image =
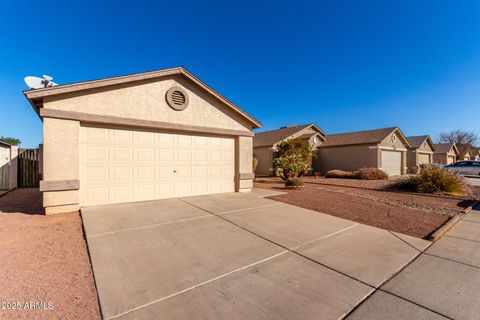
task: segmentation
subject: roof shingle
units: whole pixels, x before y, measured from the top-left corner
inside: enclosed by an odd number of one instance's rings
[[[265,146],[269,146],[274,144],[312,125],[313,124],[305,124],[307,125],[291,126],[275,130],[268,131],[256,133],[253,140],[253,146],[256,147]]]
[[[326,142],[321,145],[321,147],[332,146],[348,145],[363,144],[370,144],[379,143],[395,130],[399,128],[395,127],[390,127],[392,128],[387,128],[371,130],[361,131],[329,135],[326,136]]]

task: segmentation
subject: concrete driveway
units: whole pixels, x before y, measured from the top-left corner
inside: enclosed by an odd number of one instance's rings
[[[236,193],[84,208],[82,215],[103,317],[107,319],[257,319],[338,319],[346,315],[430,245],[427,241],[379,229],[263,198],[267,194],[265,190],[249,193]]]

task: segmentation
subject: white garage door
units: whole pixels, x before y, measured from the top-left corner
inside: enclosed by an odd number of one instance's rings
[[[425,154],[419,153],[418,156],[418,164],[420,165],[425,164],[429,164],[431,163],[430,159],[430,155],[429,154]]]
[[[451,164],[455,162],[455,157],[453,156],[447,156],[447,164]]]
[[[218,193],[234,191],[234,138],[177,134],[81,126],[80,189],[81,205],[85,206],[90,205],[107,204]]]
[[[401,175],[401,165],[402,153],[398,151],[391,151],[381,150],[382,169],[390,175]]]

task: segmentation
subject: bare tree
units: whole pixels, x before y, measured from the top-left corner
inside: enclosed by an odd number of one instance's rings
[[[465,145],[476,146],[479,141],[479,137],[476,133],[472,131],[458,130],[454,130],[454,131],[443,133],[440,134],[438,140],[439,143],[454,143],[462,145]]]

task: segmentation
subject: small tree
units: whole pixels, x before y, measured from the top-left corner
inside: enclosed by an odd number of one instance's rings
[[[314,155],[314,150],[306,140],[297,138],[295,139],[283,140],[277,147],[274,160],[274,163],[277,169],[277,173],[286,183],[290,183],[289,180],[298,178],[307,173],[311,166]]]
[[[7,137],[1,136],[0,139],[0,141],[2,141],[11,145],[17,146],[21,144],[21,140],[16,138],[11,137]]]

